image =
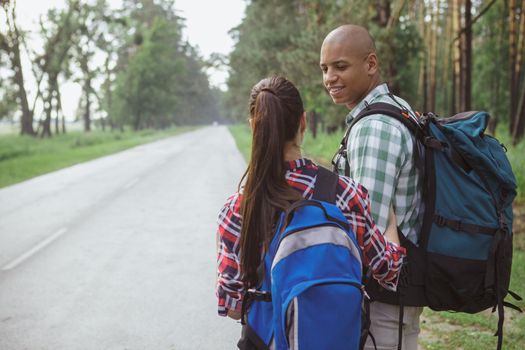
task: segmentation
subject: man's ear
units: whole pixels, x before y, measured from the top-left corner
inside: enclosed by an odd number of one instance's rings
[[[377,56],[375,52],[371,52],[368,56],[366,60],[368,74],[371,75],[375,75],[378,71],[379,67],[378,66],[378,61]]]

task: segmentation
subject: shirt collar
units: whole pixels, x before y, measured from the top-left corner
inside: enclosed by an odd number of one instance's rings
[[[306,167],[312,165],[313,163],[310,159],[304,158],[294,160],[285,162],[285,169],[288,170],[294,170],[300,168]]]
[[[348,114],[346,118],[346,124],[350,124],[353,119],[368,105],[373,103],[376,99],[382,96],[389,94],[390,92],[386,83],[377,86],[372,90],[368,94],[365,98],[358,103]]]

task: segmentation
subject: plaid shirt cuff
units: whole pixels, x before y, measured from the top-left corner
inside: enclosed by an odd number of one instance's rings
[[[388,290],[395,292],[397,288],[400,276],[401,269],[403,265],[404,258],[406,255],[406,248],[403,247],[392,242],[387,242],[387,249],[390,253],[392,257],[391,261],[392,261],[390,268],[391,271],[396,271],[396,274],[390,274],[390,279],[388,278],[378,281],[379,285]]]
[[[227,316],[229,310],[234,310],[240,312],[242,307],[242,300],[238,299],[238,297],[234,297],[226,294],[224,290],[219,286],[217,290],[218,302],[218,312],[219,316]]]

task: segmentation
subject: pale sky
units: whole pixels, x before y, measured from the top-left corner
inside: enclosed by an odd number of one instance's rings
[[[230,29],[240,24],[244,15],[245,0],[175,0],[175,7],[179,12],[180,16],[186,18],[185,38],[194,46],[198,47],[199,51],[204,58],[208,58],[212,52],[228,55],[233,47],[233,41],[228,33]],[[22,29],[32,31],[38,30],[38,20],[40,16],[46,13],[48,9],[55,7],[63,8],[66,0],[17,0],[17,17],[19,25]],[[70,82],[62,85],[61,89],[63,108],[65,115],[72,118],[77,107],[80,94],[80,88],[78,84]],[[212,85],[225,89],[226,87],[227,72],[223,70],[211,69],[207,71]],[[41,41],[37,40],[38,36],[35,32],[30,43],[38,48],[42,45]],[[26,88],[32,97],[36,89],[28,79]],[[121,5],[121,0],[107,0],[114,9]],[[29,69],[25,76],[31,75]]]

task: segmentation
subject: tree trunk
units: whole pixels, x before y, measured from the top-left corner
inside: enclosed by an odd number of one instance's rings
[[[315,111],[311,111],[310,114],[310,121],[309,119],[310,125],[310,130],[313,138],[315,139],[317,135],[317,115]]]
[[[9,42],[5,42],[3,46],[8,52],[14,73],[14,82],[17,87],[17,96],[19,101],[22,114],[21,119],[21,126],[20,133],[34,136],[35,132],[33,128],[33,112],[29,107],[26,90],[25,89],[23,72],[20,55],[20,35],[16,23],[16,18],[15,7],[13,4],[10,14],[6,4],[5,5],[4,10],[5,10],[7,29],[7,38]]]
[[[510,57],[509,55],[510,63],[510,110],[509,108],[510,120],[509,126],[510,128],[509,132],[512,136],[514,129],[515,119],[517,108],[517,78],[515,72],[515,67],[517,59],[517,46],[516,19],[517,13],[516,4],[516,0],[509,0],[509,43]]]
[[[44,106],[45,118],[42,125],[42,130],[41,137],[52,137],[51,126],[51,116],[53,108],[53,101],[56,91],[58,88],[57,75],[51,74],[48,79],[48,93],[44,102]]]
[[[44,108],[45,118],[42,123],[42,130],[40,135],[42,138],[46,137],[50,137],[52,136],[51,129],[51,111],[52,109],[50,100],[52,98],[48,98],[44,103]]]
[[[390,4],[390,0],[376,0],[377,17],[377,21],[376,21],[379,25],[381,27],[385,28],[388,24],[390,19],[391,9]]]
[[[451,52],[451,48],[447,40],[441,40],[442,44],[443,56],[443,68],[442,72],[441,83],[443,90],[442,106],[441,110],[444,112],[448,112],[449,108],[449,80],[450,74]],[[453,29],[451,17],[452,14],[450,6],[446,7],[445,23],[444,25],[446,29],[445,38],[452,38],[454,34]]]
[[[516,79],[515,85],[516,93],[521,92],[519,100],[517,101],[516,112],[514,118],[514,126],[512,132],[513,143],[516,144],[522,139],[524,133],[525,121],[525,84],[522,78],[522,66],[524,62],[524,55],[522,51],[525,49],[525,0],[522,0],[520,16],[520,22],[518,35],[516,35],[517,43],[517,55],[514,70],[515,79]]]
[[[419,108],[423,110],[423,112],[428,112],[427,106],[426,93],[426,80],[425,78],[427,61],[426,58],[426,50],[420,51],[419,67],[418,80],[418,87],[417,91],[419,92],[418,96],[419,102]],[[423,38],[426,38],[426,34],[427,27],[424,22],[425,12],[425,7],[423,3],[419,3],[418,8],[418,20],[419,30],[422,34]]]
[[[85,96],[86,102],[84,114],[84,131],[86,132],[90,132],[91,130],[91,115],[90,117],[91,103],[90,95],[91,91],[91,79],[87,76],[86,79],[84,89]]]
[[[429,76],[429,111],[435,111],[436,103],[436,72],[437,50],[437,23],[439,11],[439,1],[437,11],[431,10],[431,22],[429,34],[430,38],[430,52],[429,56],[430,60],[429,65],[430,69]]]
[[[452,91],[451,108],[450,115],[456,114],[459,109],[460,93],[461,88],[460,87],[460,60],[461,44],[461,40],[453,41],[453,75],[452,84],[453,82]],[[460,0],[453,0],[452,10],[453,16],[453,31],[455,34],[460,32],[460,15],[461,11],[460,6]]]
[[[20,57],[18,45],[14,50],[12,59],[15,73],[14,77],[16,84],[18,88],[18,96],[21,109],[22,113],[21,120],[21,128],[20,133],[23,135],[30,135],[34,136],[35,134],[33,127],[33,111],[29,107],[26,91],[24,85],[24,80]]]
[[[500,99],[501,76],[500,71],[502,66],[501,57],[503,55],[496,55],[496,64],[493,65],[492,73],[493,81],[491,86],[494,86],[494,92],[491,96],[491,106],[493,110],[495,110],[498,105],[499,107]],[[505,24],[501,23],[495,27],[497,32],[496,33],[497,38],[496,44],[496,48],[497,52],[502,52],[503,42],[504,29],[504,25]],[[494,135],[496,134],[496,129],[500,118],[499,115],[492,115],[489,121],[488,127],[491,134]]]
[[[471,80],[472,52],[472,32],[471,23],[472,19],[471,12],[471,0],[464,0],[463,28],[460,40],[461,42],[461,55],[460,59],[461,63],[460,78],[460,111],[470,110],[471,106]]]
[[[56,98],[56,94],[55,92],[54,101],[55,119],[55,133],[56,135],[60,134],[60,123],[59,112],[57,107]]]
[[[61,101],[61,96],[59,92],[56,97],[57,109],[57,115],[59,111],[62,118],[61,119],[61,123],[62,133],[64,134],[66,133],[66,129],[65,116],[63,112]]]
[[[515,127],[512,135],[513,145],[516,145],[522,138],[524,133],[525,125],[525,85],[522,89],[521,97],[519,101],[518,112],[515,119]]]

